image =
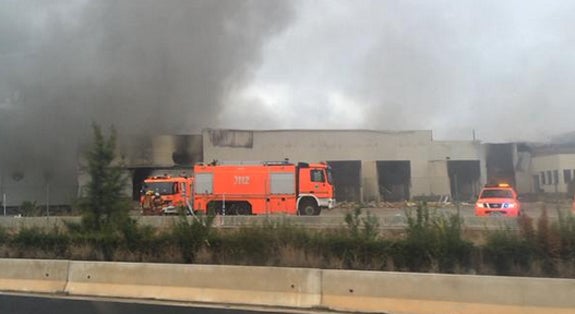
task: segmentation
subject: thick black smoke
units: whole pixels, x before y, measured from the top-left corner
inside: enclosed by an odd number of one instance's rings
[[[63,1],[5,0],[0,4],[0,121],[0,168],[5,176],[31,169],[44,173],[47,181],[59,176],[67,177],[75,171],[79,144],[90,138],[90,123],[96,122],[104,127],[114,125],[120,134],[188,134],[212,125],[221,107],[221,100],[228,91],[241,87],[259,62],[262,45],[291,21],[293,12],[287,1],[245,0],[136,0],[67,0]]]

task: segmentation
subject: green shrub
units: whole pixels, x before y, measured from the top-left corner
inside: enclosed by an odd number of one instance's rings
[[[324,233],[318,236],[316,247],[318,254],[322,254],[322,257],[327,265],[332,265],[334,261],[338,261],[339,268],[350,269],[367,269],[380,270],[385,269],[388,265],[391,252],[392,242],[386,240],[352,236],[348,234],[340,232],[334,232],[332,233]]]
[[[200,216],[196,216],[192,219],[188,219],[185,215],[181,215],[179,220],[175,223],[171,232],[171,237],[178,247],[180,251],[182,258],[185,263],[194,263],[198,252],[204,246],[209,245],[208,240],[210,236],[212,224],[214,219],[214,215]]]
[[[483,249],[484,263],[490,266],[494,269],[497,275],[516,275],[528,273],[530,266],[534,260],[534,253],[535,249],[533,243],[520,236],[517,232],[509,229],[493,231],[488,237],[487,241]]]
[[[0,226],[0,245],[5,244],[10,242],[10,236],[6,229],[5,228]]]
[[[395,244],[394,251],[395,264],[401,268],[406,268],[411,271],[429,271],[454,272],[457,267],[469,268],[473,249],[472,243],[466,241],[462,238],[461,227],[461,218],[457,215],[447,215],[431,214],[425,203],[420,203],[416,209],[415,216],[410,212],[406,212],[407,222],[406,233],[405,238],[399,241]]]
[[[344,220],[346,222],[347,232],[351,238],[358,238],[366,240],[376,240],[379,235],[379,221],[375,216],[368,212],[366,217],[362,217],[362,207],[357,207],[351,212],[346,213]]]
[[[406,212],[407,224],[402,237],[386,239],[381,234],[377,218],[369,213],[365,215],[359,207],[345,215],[345,226],[335,229],[311,229],[290,224],[286,221],[266,220],[263,224],[246,226],[236,229],[211,229],[214,216],[180,217],[169,230],[161,232],[150,226],[142,226],[132,219],[115,220],[114,224],[101,224],[99,229],[87,228],[82,224],[66,223],[66,228],[47,230],[36,228],[24,228],[13,234],[0,227],[0,244],[5,255],[13,257],[52,258],[67,258],[97,260],[122,260],[148,262],[183,262],[188,263],[203,262],[221,264],[261,265],[402,271],[455,273],[466,272],[472,267],[480,274],[516,275],[525,276],[529,275],[559,277],[573,277],[575,273],[575,216],[560,213],[557,222],[550,222],[545,209],[536,221],[527,216],[518,217],[518,229],[507,228],[489,232],[485,244],[476,246],[462,238],[461,219],[456,215],[445,215],[431,212],[423,202],[414,212]]]
[[[41,212],[40,208],[37,206],[37,202],[35,201],[24,201],[20,206],[20,212],[22,216],[27,217],[40,216]]]
[[[150,258],[154,259],[154,260],[160,257],[164,249],[169,245],[169,238],[163,234],[158,234],[153,226],[142,226],[137,224],[137,222],[130,220],[123,225],[121,229],[121,235],[122,239],[120,248],[128,253],[137,261],[143,261]]]
[[[67,258],[70,241],[68,234],[64,233],[60,229],[56,228],[48,232],[38,228],[23,228],[11,238],[10,246],[21,251],[38,250],[42,251],[44,253],[51,253],[52,257],[57,258]]]
[[[575,260],[575,216],[570,211],[566,214],[559,212],[558,215],[558,220],[556,226],[559,236],[560,242],[559,251],[559,255],[563,260],[567,260],[571,261]]]

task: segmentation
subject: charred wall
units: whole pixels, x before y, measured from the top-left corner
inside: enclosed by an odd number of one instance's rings
[[[211,144],[215,147],[247,148],[253,148],[253,142],[254,140],[253,131],[234,130],[218,129],[208,129],[209,140]]]
[[[175,141],[175,145],[174,150],[172,153],[172,159],[175,165],[180,166],[192,166],[196,163],[203,161],[203,150],[202,135],[182,135],[180,136],[176,136]]]

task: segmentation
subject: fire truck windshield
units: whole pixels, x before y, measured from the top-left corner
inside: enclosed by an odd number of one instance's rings
[[[172,182],[148,182],[143,184],[143,192],[152,191],[161,195],[170,195],[175,193],[174,190],[174,183]]]

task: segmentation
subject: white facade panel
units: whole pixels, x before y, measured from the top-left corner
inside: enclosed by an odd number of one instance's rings
[[[362,185],[360,189],[363,200],[379,200],[377,168],[368,166],[378,161],[398,161],[405,160],[410,162],[411,183],[410,196],[427,195],[439,193],[448,194],[449,180],[445,167],[430,169],[430,160],[446,160],[446,156],[453,160],[480,160],[482,156],[480,144],[472,141],[437,142],[433,141],[431,131],[406,131],[394,132],[359,130],[286,130],[254,131],[214,130],[208,129],[203,131],[204,161],[219,160],[282,160],[286,158],[293,162],[303,161],[307,162],[349,160],[362,160]],[[429,174],[433,170],[433,177]],[[238,132],[237,137],[233,132]]]
[[[434,141],[430,147],[431,148],[430,157],[429,155],[430,160],[445,160],[449,159],[456,160],[479,160],[481,157],[480,143],[476,141]]]
[[[575,154],[557,154],[551,155],[537,156],[532,158],[532,175],[538,177],[540,189],[544,192],[551,193],[568,193],[569,182],[575,178]]]

